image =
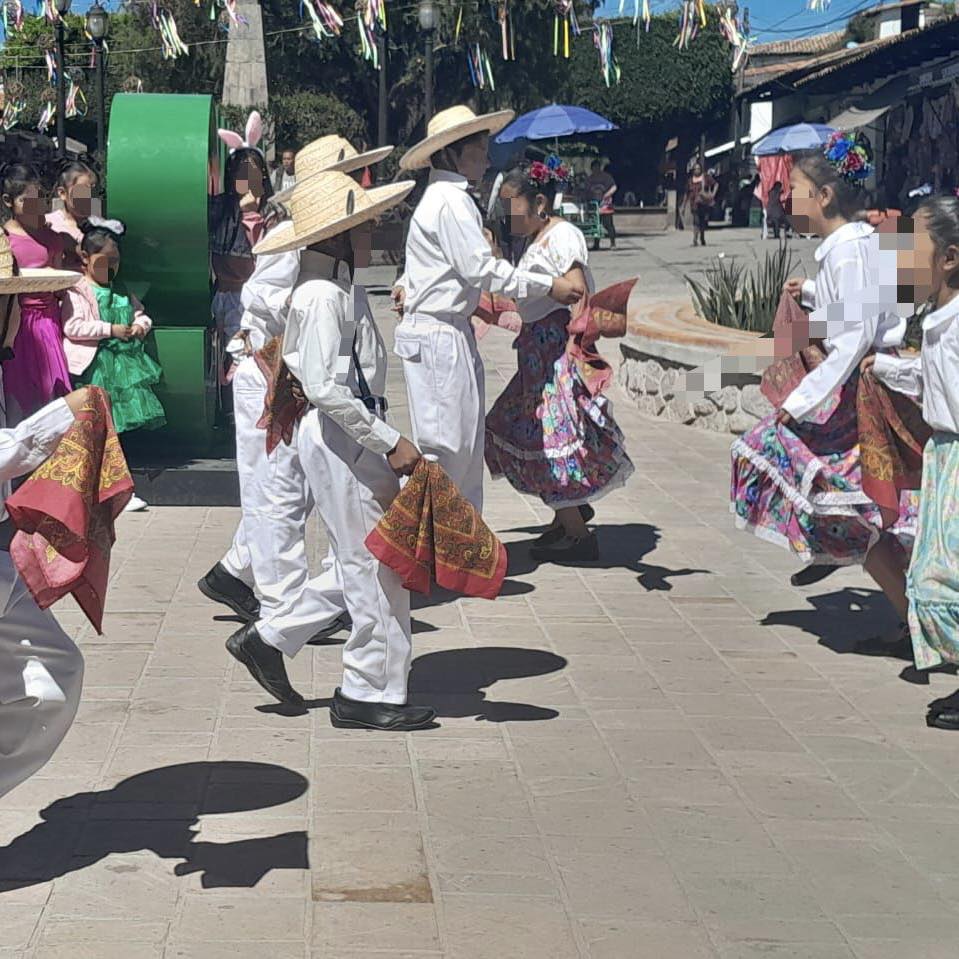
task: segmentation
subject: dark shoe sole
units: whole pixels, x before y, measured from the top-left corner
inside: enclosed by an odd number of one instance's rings
[[[927,726],[931,728],[935,728],[947,731],[959,731],[959,716],[955,722],[951,721],[945,720],[941,714],[933,712],[927,713],[926,722]]]
[[[839,570],[839,566],[829,566],[818,564],[817,565],[804,568],[790,577],[790,582],[793,587],[803,587],[813,585],[823,580]]]
[[[534,540],[532,545],[534,548],[548,545],[562,538],[564,534],[562,525],[551,527]],[[595,511],[593,507],[587,503],[578,508],[584,523],[588,523],[592,521],[595,516]]]
[[[263,675],[255,661],[248,656],[243,649],[240,641],[235,641],[235,637],[231,636],[226,642],[226,649],[236,660],[246,667],[253,679],[268,693],[280,702],[295,707],[303,707],[304,699],[294,691],[292,696],[281,692],[274,687],[269,679]]]
[[[213,589],[201,578],[197,583],[197,588],[205,597],[230,609],[246,623],[255,622],[259,615],[259,610],[256,614],[252,615],[241,606],[232,598]]]
[[[339,716],[332,706],[330,712],[331,725],[337,728],[360,728],[387,732],[402,731],[406,732],[420,730],[433,725],[435,718],[435,714],[419,724],[402,723],[385,726],[364,722],[360,720],[345,719]]]

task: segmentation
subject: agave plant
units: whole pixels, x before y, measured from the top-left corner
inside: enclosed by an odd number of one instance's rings
[[[747,272],[746,268],[735,261],[717,258],[705,271],[705,280],[698,282],[688,275],[684,277],[689,288],[697,313],[709,322],[733,328],[763,333],[770,333],[784,283],[794,271],[794,256],[787,246],[782,245],[774,251],[766,251],[754,270]]]

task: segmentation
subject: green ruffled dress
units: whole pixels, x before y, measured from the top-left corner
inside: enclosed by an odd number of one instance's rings
[[[161,381],[162,369],[144,350],[143,340],[135,339],[124,341],[111,337],[100,341],[95,357],[88,368],[76,379],[77,385],[95,385],[103,388],[110,396],[115,427],[118,433],[139,429],[156,429],[165,425],[166,420],[163,408],[152,389]],[[129,297],[107,288],[91,284],[98,305],[100,320],[113,325],[132,326],[135,317],[134,309]]]

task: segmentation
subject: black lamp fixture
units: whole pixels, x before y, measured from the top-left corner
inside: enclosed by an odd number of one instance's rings
[[[97,155],[102,165],[104,161],[105,141],[105,87],[104,64],[104,40],[109,30],[109,13],[100,5],[99,0],[95,0],[94,4],[88,9],[85,22],[87,32],[93,40],[96,54],[96,88],[97,110]]]
[[[433,0],[420,0],[418,7],[418,18],[419,24],[425,35],[425,78],[425,115],[427,124],[433,115],[433,35],[439,24],[440,16],[439,5]]]

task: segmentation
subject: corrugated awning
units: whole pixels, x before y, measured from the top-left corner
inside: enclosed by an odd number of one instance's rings
[[[828,121],[828,125],[841,130],[852,131],[869,125],[881,117],[893,107],[904,100],[909,81],[907,77],[897,77],[859,100],[857,104],[848,108]]]
[[[705,157],[709,158],[723,154],[733,149],[736,145],[736,141],[733,140],[712,148],[705,151]],[[750,143],[750,135],[743,135],[740,139],[740,145],[742,145]]]
[[[828,121],[828,125],[840,130],[852,131],[869,125],[881,117],[892,108],[892,103],[878,108],[865,110],[855,107],[849,108]]]

